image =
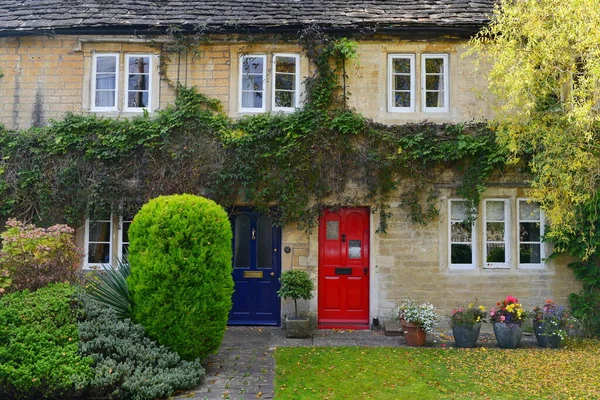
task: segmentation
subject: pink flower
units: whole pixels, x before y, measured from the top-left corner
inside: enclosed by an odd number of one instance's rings
[[[505,300],[507,304],[514,303],[518,303],[518,299],[514,297],[509,295],[510,296],[507,296],[506,300]]]
[[[494,316],[495,314],[495,309],[492,309],[490,312],[490,316]]]
[[[504,322],[506,318],[503,314],[500,318],[501,322]]]

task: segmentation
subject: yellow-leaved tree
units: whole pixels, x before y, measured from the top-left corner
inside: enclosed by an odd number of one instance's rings
[[[600,0],[500,0],[495,7],[490,24],[479,32],[471,41],[472,51],[477,54],[480,62],[489,66],[489,87],[498,102],[496,118],[492,122],[499,140],[510,152],[513,162],[528,166],[532,173],[532,199],[541,203],[551,224],[550,238],[559,242],[579,230],[581,214],[578,210],[582,205],[600,204],[596,198],[600,185]],[[584,259],[596,250],[591,237],[583,241],[585,248]]]

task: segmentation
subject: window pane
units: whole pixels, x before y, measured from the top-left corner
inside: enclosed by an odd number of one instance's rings
[[[327,221],[326,226],[326,239],[329,240],[337,240],[339,237],[339,221]]]
[[[256,267],[268,269],[272,268],[272,250],[273,246],[272,241],[272,219],[264,215],[259,217],[257,224],[257,233],[258,263]]]
[[[295,91],[276,91],[275,94],[275,106],[278,107],[285,107],[290,108],[294,107]]]
[[[360,259],[361,257],[361,241],[359,240],[350,240],[349,243],[348,254],[348,258],[353,259]]]
[[[470,244],[451,244],[451,264],[472,264],[472,249]]]
[[[486,201],[486,219],[493,221],[505,221],[505,201]]]
[[[397,107],[410,107],[411,105],[411,96],[410,92],[394,92],[394,106]]]
[[[504,242],[505,226],[504,222],[488,222],[486,225],[486,241]]]
[[[444,104],[442,92],[426,92],[426,107],[444,107]]]
[[[451,242],[471,242],[472,228],[470,224],[462,222],[453,222],[451,226]]]
[[[128,89],[131,90],[149,90],[149,83],[148,76],[146,75],[129,75],[128,80]]]
[[[275,78],[275,88],[278,89],[287,90],[291,90],[295,89],[295,75],[281,75],[277,74]]]
[[[133,108],[143,108],[148,107],[149,92],[128,92],[128,107]]]
[[[454,221],[459,221],[461,222],[468,218],[468,202],[464,201],[452,201],[451,204],[451,220]]]
[[[116,57],[114,56],[98,56],[96,59],[96,72],[99,73],[104,73],[108,72],[115,73],[116,71]]]
[[[246,75],[243,77],[242,86],[242,90],[253,90],[259,91],[263,89],[263,80],[262,76],[258,75]]]
[[[487,255],[486,262],[493,263],[503,263],[506,261],[505,256],[505,245],[497,243],[487,243]]]
[[[411,84],[409,75],[395,75],[394,78],[394,89],[397,90],[410,90],[410,84]]]
[[[110,245],[107,243],[90,243],[88,247],[88,263],[110,263],[109,251],[110,253]]]
[[[541,244],[520,244],[519,257],[520,263],[524,263],[539,264],[541,263]]]
[[[540,227],[539,223],[533,222],[519,222],[519,229],[520,241],[525,242],[538,242],[541,240],[540,236]]]
[[[122,260],[123,262],[127,262],[127,260],[129,244],[128,243],[126,244],[122,244],[121,255],[122,253]]]
[[[96,77],[96,89],[115,89],[116,87],[116,75],[114,74],[98,74]]]
[[[519,220],[540,221],[540,211],[539,204],[535,203],[529,203],[526,201],[519,201]]]
[[[280,57],[279,55],[276,59],[276,72],[293,73],[297,72],[296,71],[296,58],[294,57]]]
[[[149,74],[149,57],[136,57],[134,58],[132,57],[128,59],[128,73],[138,73]]]
[[[410,74],[410,60],[408,59],[394,59],[392,63],[393,73],[401,73]]]
[[[262,92],[243,92],[242,95],[242,107],[247,108],[262,108]]]
[[[437,75],[430,75],[426,76],[426,89],[429,90],[434,90],[436,91],[442,89],[443,85],[442,86],[443,81],[442,77]]]
[[[259,57],[244,57],[242,63],[243,63],[242,67],[244,73],[258,73],[262,74],[264,69],[263,60],[263,58]]]
[[[114,107],[115,105],[115,91],[97,91],[95,95],[95,106],[98,107]]]
[[[89,222],[89,242],[110,242],[110,222]]]
[[[445,61],[441,58],[427,58],[425,61],[425,69],[426,73],[438,73],[440,74],[444,72],[443,66]]]
[[[121,230],[122,228],[122,240],[124,243],[128,243],[129,242],[128,235],[128,231],[131,224],[131,221],[124,221],[123,220]]]
[[[250,260],[250,220],[248,216],[241,214],[235,219],[234,238],[235,247],[234,252],[234,268],[248,268]]]

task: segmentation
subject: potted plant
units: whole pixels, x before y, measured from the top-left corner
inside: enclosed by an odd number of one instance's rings
[[[497,343],[500,348],[514,348],[519,347],[523,331],[521,327],[522,323],[526,317],[526,313],[516,297],[511,296],[507,296],[507,298],[501,302],[497,302],[497,307],[490,309],[490,319],[493,323],[494,331],[496,337]]]
[[[304,338],[309,336],[310,330],[310,322],[308,318],[299,318],[298,311],[297,300],[301,299],[306,300],[310,300],[313,296],[314,284],[307,271],[297,270],[289,270],[282,273],[279,279],[281,285],[279,291],[277,292],[278,296],[285,299],[289,298],[294,300],[294,307],[295,313],[293,318],[286,317],[286,337],[297,338]]]
[[[433,333],[434,326],[439,322],[439,317],[434,306],[429,303],[425,303],[419,304],[415,301],[411,299],[406,299],[398,308],[398,312],[402,325],[405,340],[407,345],[412,346],[424,346],[426,339],[426,333]]]
[[[471,303],[466,307],[459,307],[451,311],[450,324],[452,329],[456,347],[465,348],[470,348],[475,347],[479,335],[482,322],[486,322],[487,313],[484,306],[480,305],[475,307],[475,303]]]
[[[533,310],[533,327],[536,338],[540,347],[548,348],[556,348],[560,347],[562,341],[567,335],[566,327],[570,320],[570,316],[565,307],[559,305],[551,300],[547,300],[545,304],[541,307],[535,307]]]

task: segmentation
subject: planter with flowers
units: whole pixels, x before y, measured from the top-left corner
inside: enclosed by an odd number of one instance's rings
[[[567,336],[566,328],[570,321],[570,317],[565,307],[559,305],[551,300],[547,300],[545,304],[541,307],[537,307],[533,309],[533,327],[536,338],[540,347],[549,348],[559,348],[562,340]]]
[[[497,307],[490,309],[490,319],[493,323],[494,331],[496,337],[497,343],[500,348],[517,348],[520,344],[522,333],[522,323],[526,317],[526,313],[516,297],[511,296],[507,296],[507,298],[501,302],[497,302]]]
[[[479,335],[482,322],[486,322],[487,313],[484,306],[480,305],[475,307],[475,303],[471,303],[466,307],[459,307],[451,311],[450,324],[452,329],[456,347],[465,348],[470,348],[475,347]]]
[[[398,312],[402,325],[406,344],[410,346],[424,346],[427,333],[433,333],[434,326],[439,322],[439,317],[434,306],[429,303],[418,304],[415,300],[407,299],[398,307]]]

